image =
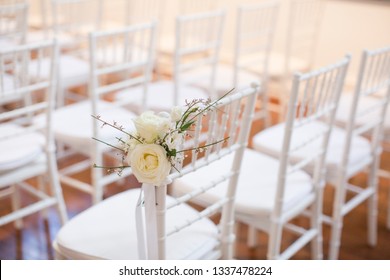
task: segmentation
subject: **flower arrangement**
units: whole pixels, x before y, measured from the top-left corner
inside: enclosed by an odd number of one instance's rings
[[[215,109],[219,101],[231,92],[230,91],[214,102],[210,100],[196,99],[190,102],[186,102],[186,107],[174,107],[170,113],[165,112],[161,112],[157,114],[151,111],[146,111],[133,120],[136,129],[136,133],[130,133],[126,131],[119,125],[115,122],[112,124],[102,120],[100,116],[91,116],[103,123],[102,126],[108,125],[119,130],[125,134],[127,139],[117,138],[121,145],[120,148],[95,138],[93,139],[104,143],[122,152],[122,159],[123,165],[114,167],[105,167],[94,165],[94,167],[106,168],[111,172],[115,171],[120,175],[124,168],[131,167],[133,173],[139,182],[151,184],[159,186],[167,183],[166,180],[171,171],[176,165],[184,160],[184,152],[194,150],[201,151],[213,145],[226,141],[228,138],[221,139],[215,142],[194,148],[178,150],[178,148],[186,136],[190,136],[191,132],[196,124],[196,120],[199,115]]]

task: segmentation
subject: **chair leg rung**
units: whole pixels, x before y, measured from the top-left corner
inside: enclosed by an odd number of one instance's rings
[[[364,190],[359,194],[357,195],[347,202],[346,203],[343,207],[342,212],[342,216],[344,216],[350,212],[353,209],[364,201],[372,195],[373,195],[375,189],[369,188]]]
[[[291,245],[284,252],[280,254],[279,259],[288,259],[290,258],[297,252],[311,241],[318,233],[316,229],[311,229],[309,230]]]
[[[30,205],[13,212],[0,218],[0,226],[1,226],[8,223],[32,214],[48,207],[55,205],[58,201],[54,198],[48,198],[50,199],[43,200]]]

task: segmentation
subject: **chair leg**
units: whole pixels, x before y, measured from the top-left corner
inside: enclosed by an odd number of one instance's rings
[[[378,203],[377,199],[377,195],[375,192],[368,200],[368,244],[371,246],[375,246],[377,243],[377,214],[378,216],[377,209]]]
[[[50,185],[57,202],[56,205],[59,213],[60,219],[62,225],[66,223],[68,219],[66,208],[59,179],[57,166],[54,154],[49,152],[48,159],[48,165],[49,173]]]
[[[333,217],[331,233],[330,247],[329,250],[329,258],[330,260],[334,260],[338,259],[340,244],[342,230],[343,224],[343,218],[340,212],[339,214],[335,216],[335,214]]]
[[[21,206],[20,191],[19,187],[16,184],[11,187],[13,189],[12,194],[11,201],[12,199],[12,209],[13,211],[17,211]],[[20,229],[24,228],[23,227],[23,222],[22,218],[20,218],[16,220],[15,219],[14,224],[15,228]]]
[[[378,184],[377,172],[379,165],[379,156],[378,159],[373,161],[369,175],[368,182],[368,187],[373,189],[373,193],[368,199],[368,244],[371,246],[375,246],[377,243],[377,235],[378,205],[378,196],[377,192]]]
[[[317,234],[316,236],[311,243],[312,257],[312,259],[316,259],[319,260],[323,259],[323,247],[322,226],[322,203],[323,195],[322,197],[323,188],[321,188],[316,192],[318,192],[318,196],[317,201],[312,207],[311,212],[312,210],[311,221],[310,219],[311,224],[311,228],[313,228],[317,230]]]
[[[331,234],[330,243],[329,254],[328,258],[332,260],[338,259],[342,231],[343,225],[343,219],[342,210],[345,200],[345,187],[340,184],[336,187],[336,191],[333,204],[333,213],[331,225]]]
[[[247,244],[249,248],[254,248],[257,244],[257,231],[255,227],[250,225],[248,225],[248,229]]]
[[[93,204],[95,204],[99,202],[103,199],[104,190],[104,186],[101,182],[104,175],[103,173],[103,169],[101,168],[92,168],[91,173],[91,183],[93,190],[93,194],[92,201],[93,199]],[[103,152],[97,143],[95,143],[95,144],[92,148],[91,161],[98,166],[103,166]]]
[[[101,179],[103,176],[103,170],[99,168],[93,168],[91,172],[92,174],[92,178],[93,194],[92,201],[93,199],[93,204],[94,204],[98,203],[103,200],[104,190],[104,185],[101,184]]]
[[[38,179],[38,187],[41,192],[46,193],[46,186],[45,177],[43,176],[38,176],[37,181]],[[47,220],[48,218],[48,212],[47,208],[43,209],[42,208],[41,213],[42,217]]]
[[[268,250],[267,255],[267,259],[271,260],[278,259],[278,258],[280,254],[281,246],[282,232],[283,228],[279,221],[275,221],[277,222],[272,222],[271,229],[269,233]]]
[[[388,196],[387,211],[387,229],[389,229],[390,231],[390,188],[389,188],[388,192]]]

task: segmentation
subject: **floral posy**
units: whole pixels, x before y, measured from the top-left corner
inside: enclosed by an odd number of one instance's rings
[[[122,146],[121,148],[105,143],[123,152],[123,160],[127,165],[107,169],[116,170],[119,174],[125,167],[131,167],[133,173],[139,182],[160,186],[167,183],[167,178],[171,171],[177,164],[181,165],[184,158],[184,152],[188,150],[178,150],[182,142],[188,134],[192,127],[196,125],[197,117],[201,114],[205,114],[209,111],[214,109],[220,99],[214,102],[207,100],[196,99],[188,103],[186,107],[173,107],[170,113],[165,112],[161,112],[157,114],[151,111],[146,111],[133,120],[136,130],[134,133],[129,133],[115,123],[111,124],[102,120],[99,116],[93,117],[105,124],[117,129],[129,136],[127,140],[119,139]],[[210,144],[193,148],[189,150],[200,150],[224,141],[228,138],[225,138]],[[101,142],[106,143],[100,140],[95,139]]]

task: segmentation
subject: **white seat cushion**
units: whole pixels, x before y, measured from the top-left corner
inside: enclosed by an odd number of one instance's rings
[[[111,197],[88,209],[70,220],[59,232],[57,236],[56,241],[60,251],[67,257],[73,259],[110,259],[117,260],[121,259],[134,260],[138,258],[135,216],[135,209],[140,189],[133,189]],[[167,259],[193,259],[200,258],[217,245],[217,239],[218,231],[216,225],[207,219],[203,219],[183,230],[168,237],[166,245]],[[167,211],[166,227],[168,232],[173,229],[175,225],[183,223],[189,218],[199,213],[187,205],[181,205],[172,209]],[[167,197],[167,205],[171,202],[173,198]]]
[[[235,204],[235,212],[242,215],[259,216],[268,216],[274,209],[279,166],[279,161],[273,158],[250,149],[246,149],[244,154],[237,188]],[[222,176],[232,166],[233,154],[212,163],[208,166],[198,170],[174,181],[173,186],[173,195],[178,196],[209,184],[212,180]],[[286,185],[284,203],[284,210],[287,210],[298,202],[312,191],[311,179],[309,175],[302,171],[298,171],[288,177]],[[195,201],[202,205],[210,205],[226,193],[220,188],[226,188],[226,182],[225,182],[198,197]]]
[[[61,55],[59,59],[59,82],[62,88],[68,88],[83,85],[88,83],[89,79],[89,71],[90,67],[88,62],[76,57],[68,55]],[[35,79],[46,79],[50,73],[49,74],[50,64],[50,59],[44,59],[41,63],[33,62],[29,65],[29,72],[31,77]],[[39,65],[41,68],[38,73],[38,69]]]
[[[18,45],[18,43],[10,38],[0,38],[0,50],[3,51],[11,50],[13,48]]]
[[[220,64],[217,69],[217,73],[215,81],[215,88],[218,93],[222,94],[227,92],[233,89],[233,86],[237,91],[242,90],[250,86],[254,82],[260,83],[260,76],[254,74],[250,72],[242,70],[239,71],[238,79],[238,83],[236,87],[234,87],[234,73],[232,65]],[[204,89],[207,91],[210,87],[210,75],[206,69],[200,69],[195,71],[190,72],[191,76],[187,83]]]
[[[146,104],[148,108],[155,110],[159,110],[170,111],[174,105],[174,83],[171,81],[158,81],[149,85]],[[134,110],[141,108],[142,103],[143,89],[142,85],[132,88],[121,91],[120,90],[116,96],[117,100],[124,100],[129,103]],[[178,105],[186,105],[186,100],[201,99],[207,99],[208,97],[203,90],[194,87],[182,85],[179,88],[179,96]]]
[[[23,132],[26,130],[22,127],[17,125],[11,124],[2,124],[0,127],[0,172],[2,172],[21,167],[33,161],[43,152],[43,148],[45,144],[45,138],[42,134],[35,132]]]
[[[286,124],[282,123],[264,130],[253,137],[253,148],[276,158],[280,157],[284,137],[285,125]],[[331,182],[335,182],[341,164],[346,136],[345,130],[335,126],[332,130],[331,134],[326,158],[327,180]],[[352,176],[359,172],[371,161],[370,148],[370,144],[368,140],[362,137],[355,137],[352,142],[352,146],[350,152],[350,162],[347,173]],[[291,147],[295,147],[311,138],[316,133],[324,128],[326,124],[319,122],[314,122],[309,125],[302,127],[299,133],[295,133],[291,141]],[[309,157],[321,147],[321,141],[319,140],[295,152],[291,156],[291,161],[296,162]],[[308,173],[313,173],[313,164],[309,164],[305,169]]]
[[[268,72],[271,77],[277,76],[278,77],[284,75],[285,75],[285,63],[284,54],[280,53],[272,52],[271,53],[269,60]],[[297,57],[290,57],[289,62],[290,68],[294,71],[302,71],[307,70],[309,66],[307,62],[304,60]]]
[[[89,145],[92,141],[96,141],[91,138],[93,135],[93,122],[95,121],[92,117],[92,103],[89,101],[84,101],[56,109],[54,116],[54,131],[56,139],[73,146],[83,149],[88,153],[89,151]],[[135,116],[132,112],[122,108],[114,106],[109,102],[99,101],[97,107],[102,120],[112,123],[116,121],[118,125],[122,125],[125,131],[132,132],[135,130],[132,120]],[[119,141],[114,137],[127,137],[124,133],[110,127],[106,126],[99,130],[99,139],[115,145]]]
[[[342,94],[340,99],[338,108],[335,119],[336,124],[340,126],[345,127],[348,122],[349,118],[354,95],[350,91]],[[382,100],[371,96],[367,96],[359,102],[358,112],[362,112],[377,104]],[[376,110],[375,114],[367,114],[361,118],[357,118],[356,121],[358,125],[363,125],[363,124],[374,120],[378,114]],[[386,135],[390,135],[390,115],[388,112],[385,117],[384,126],[384,132]]]
[[[276,52],[271,52],[269,57],[268,68],[268,74],[270,77],[274,77],[279,78],[285,75],[285,63],[284,54]],[[304,60],[297,57],[292,57],[290,58],[289,67],[294,71],[304,71],[308,69],[309,67],[308,63]],[[249,67],[247,68],[256,73],[258,72],[258,67]],[[255,60],[259,60],[258,58],[254,57],[253,59]]]
[[[0,83],[0,88],[1,92],[0,95],[1,99],[0,104],[2,103],[6,103],[21,99],[19,98],[22,96],[20,95],[13,96],[14,92],[13,91],[15,88],[15,81],[12,75],[7,74],[3,74],[2,80]],[[16,86],[18,86],[17,83]]]

